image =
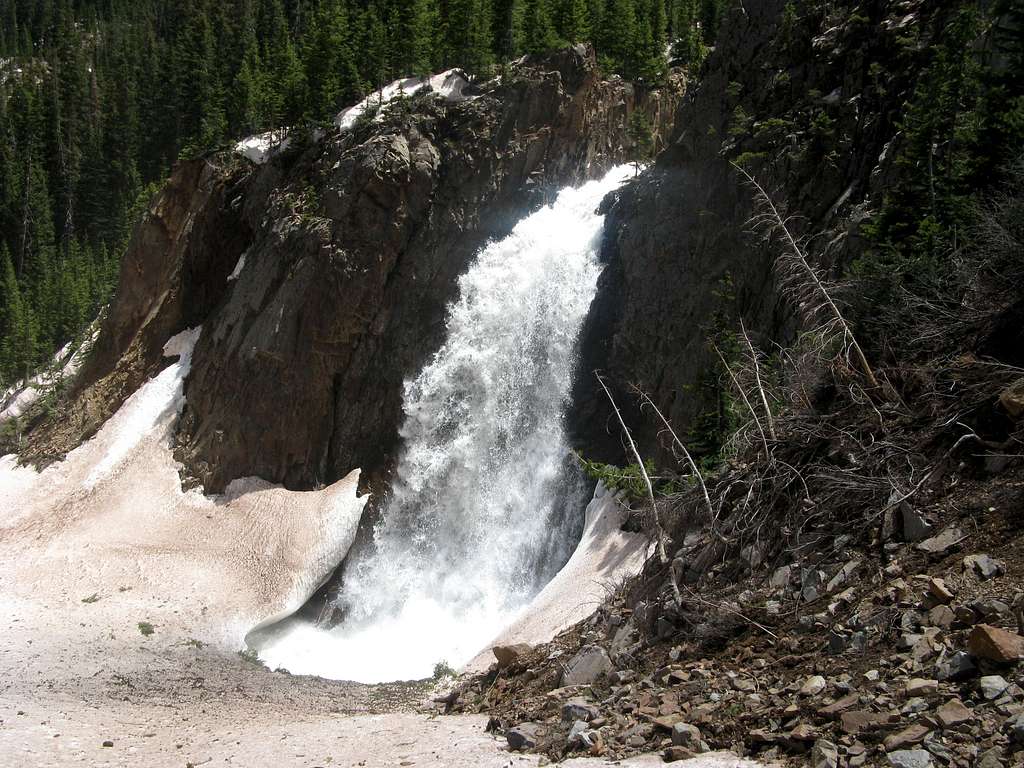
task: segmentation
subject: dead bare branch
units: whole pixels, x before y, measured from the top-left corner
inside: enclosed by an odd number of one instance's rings
[[[668,562],[665,546],[665,534],[661,524],[652,483],[644,465],[643,460],[628,428],[612,395],[601,375],[595,371],[595,376],[609,400],[638,465],[647,490],[657,533],[657,547],[659,558],[662,563]]]
[[[856,362],[871,389],[887,397],[850,326],[836,304],[818,272],[810,263],[806,253],[792,233],[787,223],[788,219],[780,212],[774,201],[761,184],[747,171],[738,164],[732,164],[754,188],[763,210],[761,214],[755,215],[751,222],[758,226],[762,226],[779,235],[788,248],[790,260],[819,295],[821,300],[842,332],[845,341],[852,349]]]

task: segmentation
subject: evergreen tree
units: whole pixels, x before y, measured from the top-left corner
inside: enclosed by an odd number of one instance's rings
[[[493,7],[493,37],[496,55],[500,61],[507,61],[518,57],[524,51],[524,0],[495,0]]]
[[[638,28],[634,0],[607,0],[604,8],[598,35],[596,41],[601,60],[605,68],[612,71],[619,71],[631,77],[634,73],[638,40]]]
[[[17,379],[27,379],[37,360],[36,322],[30,308],[23,300],[8,250],[4,244],[0,244],[0,317],[2,335],[0,339],[0,378],[6,381],[13,381]]]
[[[586,0],[562,0],[558,29],[559,33],[563,39],[573,43],[589,40],[591,35],[589,9]]]
[[[561,45],[555,30],[547,0],[525,0],[524,17],[524,35],[526,43],[526,50],[532,54],[542,54]]]

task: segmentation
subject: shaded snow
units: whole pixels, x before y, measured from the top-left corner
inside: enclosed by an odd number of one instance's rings
[[[651,539],[644,534],[622,531],[627,511],[619,502],[619,495],[607,490],[599,482],[593,499],[587,507],[584,533],[570,560],[504,631],[490,642],[467,666],[467,670],[484,671],[495,661],[490,648],[518,643],[538,644],[550,641],[560,632],[592,615],[617,586],[640,572],[652,549]]]
[[[92,347],[99,333],[99,323],[97,319],[93,324],[85,341],[74,350],[70,342],[56,353],[48,367],[34,376],[27,382],[19,382],[7,390],[0,398],[0,423],[21,416],[51,388],[60,382],[70,379],[77,373]]]
[[[184,404],[183,384],[190,369],[192,352],[202,330],[197,327],[180,333],[169,340],[163,350],[165,357],[179,356],[179,360],[139,388],[107,423],[104,438],[107,444],[105,453],[86,478],[85,487],[90,490],[98,481],[112,470],[127,456],[143,437],[155,428],[162,417],[170,414],[179,415]]]

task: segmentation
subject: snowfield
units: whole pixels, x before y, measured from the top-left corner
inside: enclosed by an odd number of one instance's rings
[[[307,493],[291,492],[254,478],[236,480],[222,497],[206,497],[199,490],[183,491],[169,444],[170,430],[184,405],[183,384],[200,330],[195,328],[169,340],[164,353],[178,359],[134,393],[96,436],[41,473],[16,466],[12,456],[0,462],[0,586],[4,595],[26,598],[58,590],[72,599],[75,593],[110,595],[127,584],[135,597],[146,593],[175,596],[159,612],[161,623],[231,650],[242,647],[245,634],[252,627],[296,610],[328,576],[350,547],[366,499],[357,497],[358,470],[330,487]]]

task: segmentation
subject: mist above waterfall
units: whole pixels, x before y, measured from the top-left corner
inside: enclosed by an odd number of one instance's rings
[[[631,166],[621,166],[599,180],[561,192],[554,203],[523,219],[507,238],[484,247],[459,282],[459,299],[448,308],[446,342],[420,373],[404,385],[403,445],[392,493],[375,533],[373,546],[349,560],[340,601],[346,619],[329,632],[295,620],[259,650],[269,666],[282,666],[294,672],[371,682],[429,676],[438,660],[458,665],[472,657],[515,616],[567,560],[579,537],[586,500],[571,465],[563,422],[575,361],[578,335],[595,292],[600,269],[596,256],[604,217],[596,212],[602,197],[634,173]]]

